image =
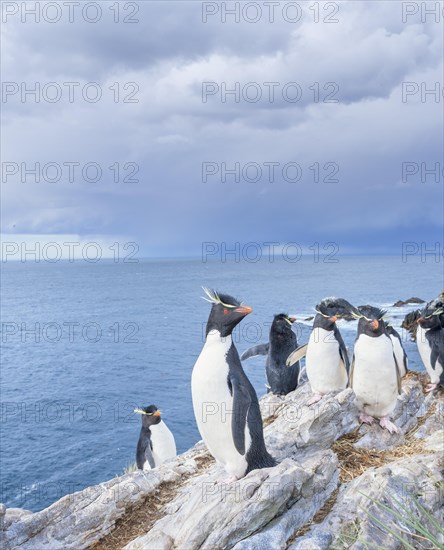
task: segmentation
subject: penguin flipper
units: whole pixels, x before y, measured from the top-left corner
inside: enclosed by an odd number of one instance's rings
[[[436,346],[433,346],[432,349],[430,357],[430,362],[433,369],[434,370],[436,370],[436,365],[439,355],[439,351]]]
[[[231,387],[233,398],[232,431],[233,441],[236,449],[241,455],[245,455],[245,431],[247,416],[251,403],[251,397],[247,387],[237,376],[230,376],[229,380]]]
[[[345,366],[346,371],[348,376],[349,375],[350,369],[350,363],[347,350],[339,330],[335,325],[334,334],[339,344],[339,350],[340,356]]]
[[[147,461],[152,469],[155,467],[154,457],[153,456],[151,446],[151,441],[148,442],[146,441],[143,442],[140,438],[137,446],[136,457],[137,468],[143,470],[145,462]]]
[[[305,367],[300,370],[298,377],[297,385],[299,386],[304,383],[308,381],[308,379],[306,371],[306,367]]]
[[[397,381],[398,394],[401,395],[402,388],[401,385],[401,381],[400,368],[397,361],[396,356],[393,352],[393,356],[395,364],[396,371]]]
[[[442,370],[440,375],[439,386],[442,388],[444,388],[444,356],[441,356],[440,362],[442,366]]]
[[[243,352],[241,356],[241,360],[243,361],[252,357],[262,355],[268,355],[269,351],[269,343],[265,344],[262,344],[255,346],[252,347]]]
[[[403,362],[406,374],[408,371],[409,373],[408,364],[408,359],[407,354],[406,354],[404,349],[402,350],[404,351],[403,358]]]
[[[293,365],[305,356],[307,351],[308,345],[309,344],[305,344],[301,346],[300,346],[289,355],[286,361],[286,366],[288,367]]]
[[[143,445],[141,440],[140,438],[137,445],[136,456],[136,460],[137,468],[142,470],[143,469],[144,461],[144,450]]]
[[[149,464],[151,468],[155,468],[155,463],[152,451],[152,447],[151,442],[150,440],[150,444],[146,446],[145,451],[145,459]]]
[[[353,377],[355,362],[355,357],[353,354],[352,362],[350,367],[349,378],[348,387],[351,388],[353,387]]]

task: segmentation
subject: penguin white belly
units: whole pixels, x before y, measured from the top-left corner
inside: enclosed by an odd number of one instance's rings
[[[160,423],[150,426],[152,446],[152,452],[156,467],[160,466],[164,462],[176,456],[176,446],[174,437],[172,433],[163,421],[161,419]]]
[[[432,384],[438,384],[440,378],[439,373],[433,369],[431,362],[431,349],[428,341],[426,335],[427,330],[423,328],[418,324],[416,339],[418,350],[426,370],[430,377]]]
[[[404,364],[404,352],[398,338],[392,335],[390,335],[391,340],[393,345],[393,351],[396,358],[397,364],[399,368],[400,375],[401,377],[405,376],[406,372],[406,370]]]
[[[338,391],[346,388],[348,378],[344,363],[341,359],[339,351],[339,344],[332,331],[328,331],[319,327],[312,329],[306,355],[306,368],[307,376],[313,392],[317,393],[324,394],[334,391]]]
[[[389,415],[395,408],[398,395],[397,374],[393,354],[393,346],[390,338],[383,336],[375,338],[361,334],[356,342],[354,350],[355,360],[352,385],[359,409],[369,415],[379,418]]]
[[[218,331],[210,331],[203,349],[193,368],[192,379],[192,395],[194,411],[199,431],[210,452],[225,468],[227,472],[239,478],[244,476],[248,465],[245,456],[240,454],[235,447],[231,428],[233,405],[233,398],[230,394],[227,381],[229,370],[226,356],[231,346],[231,337],[221,338]],[[247,423],[245,429],[245,451],[248,451],[251,441]]]

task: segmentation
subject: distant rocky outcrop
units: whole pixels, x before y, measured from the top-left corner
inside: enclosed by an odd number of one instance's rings
[[[275,550],[280,549],[303,550],[351,548],[357,550],[372,542],[383,548],[396,549],[403,547],[388,531],[398,529],[399,522],[389,511],[392,506],[399,512],[398,501],[411,510],[419,503],[437,522],[442,522],[442,499],[444,484],[442,468],[444,399],[441,395],[424,394],[418,377],[410,373],[403,381],[403,389],[394,416],[401,433],[392,435],[378,426],[360,426],[351,388],[326,397],[314,406],[305,406],[310,394],[309,384],[304,384],[283,398],[268,394],[260,400],[268,449],[279,461],[277,467],[253,471],[244,478],[227,486],[217,482],[224,474],[201,442],[185,453],[155,470],[133,472],[62,498],[43,511],[34,513],[0,509],[2,521],[1,548],[27,550],[92,549],[96,550],[195,549]],[[418,540],[413,529],[401,522],[404,537],[414,548]]]
[[[402,300],[398,300],[398,301],[394,303],[392,307],[401,307],[406,305],[417,304],[421,304],[425,303],[425,300],[423,300],[417,297],[412,297],[409,299],[404,301]]]

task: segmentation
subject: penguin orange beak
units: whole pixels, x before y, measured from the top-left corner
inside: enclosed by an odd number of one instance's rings
[[[296,318],[294,317],[289,317],[289,321],[292,323],[294,323],[296,320]]]
[[[337,321],[338,317],[335,315],[334,315],[330,317],[329,320],[334,323]]]
[[[251,307],[247,306],[242,306],[240,307],[235,309],[234,311],[240,313],[244,315],[246,315],[250,314],[253,310]]]
[[[375,319],[371,323],[371,327],[373,330],[377,330],[379,326],[379,321]]]
[[[154,416],[159,417],[161,415],[161,411],[158,410],[154,412],[153,415]]]

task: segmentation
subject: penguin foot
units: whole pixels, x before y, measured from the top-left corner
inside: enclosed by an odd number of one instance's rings
[[[372,425],[375,419],[371,416],[368,415],[364,413],[362,413],[359,416],[359,420],[363,423],[369,424]]]
[[[426,387],[425,392],[428,393],[434,390],[439,385],[437,384],[428,384]]]
[[[399,429],[395,424],[390,421],[388,417],[382,417],[379,422],[381,427],[387,429],[391,434],[394,433],[399,433]]]
[[[314,394],[312,398],[307,402],[307,406],[309,406],[318,402],[322,399],[323,396],[320,394]]]

